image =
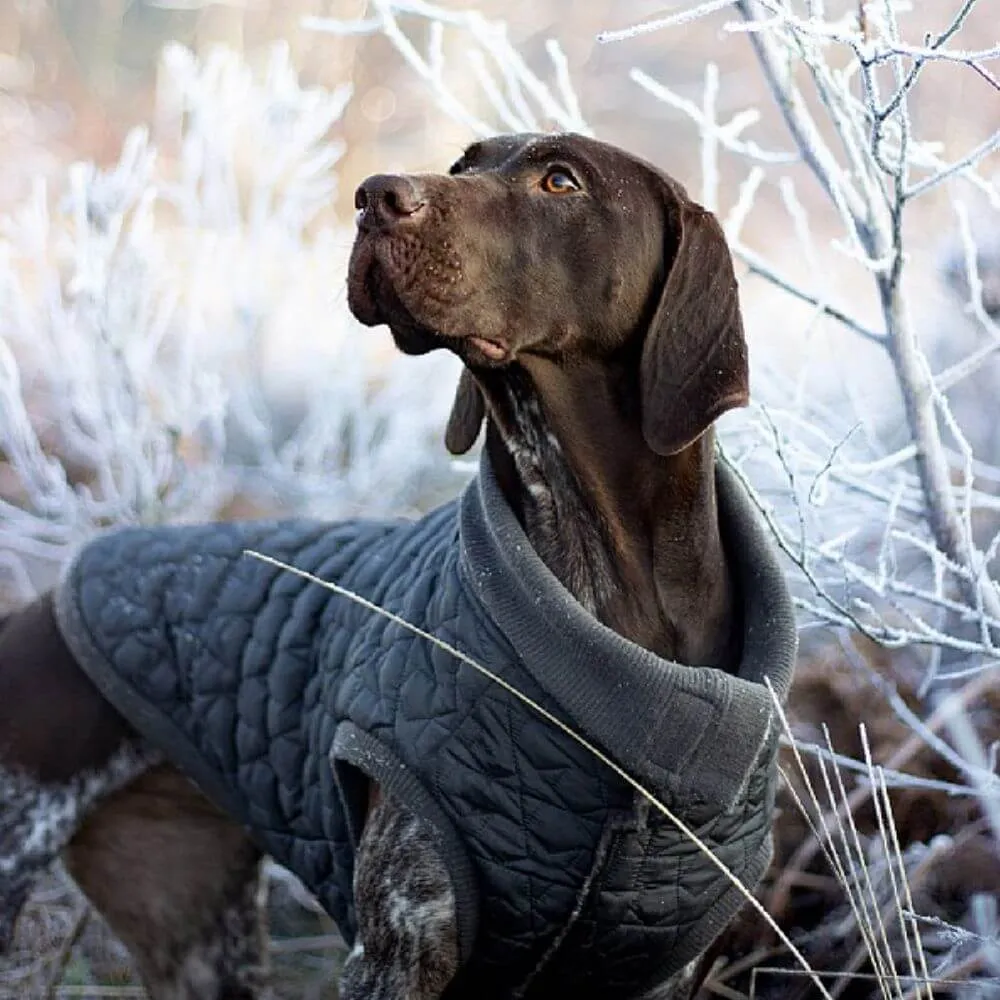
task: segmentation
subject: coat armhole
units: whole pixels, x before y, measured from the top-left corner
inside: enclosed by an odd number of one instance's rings
[[[457,830],[445,813],[414,772],[398,759],[396,754],[383,743],[351,722],[345,721],[338,726],[330,754],[330,761],[350,832],[353,853],[357,852],[368,807],[369,781],[376,781],[387,795],[403,804],[428,824],[450,877],[455,897],[460,964],[465,964],[472,952],[477,931],[479,907],[475,870]]]

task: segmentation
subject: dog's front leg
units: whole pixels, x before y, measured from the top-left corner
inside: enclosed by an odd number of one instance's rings
[[[341,1000],[437,1000],[458,971],[458,927],[455,896],[448,870],[436,846],[428,825],[411,810],[376,791],[355,860],[354,891],[358,925],[357,939],[345,965],[340,987]]]

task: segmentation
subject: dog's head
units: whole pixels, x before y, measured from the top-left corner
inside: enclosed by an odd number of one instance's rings
[[[612,146],[578,135],[502,135],[470,146],[446,175],[371,176],[357,189],[358,232],[351,260],[348,285],[350,308],[364,324],[388,324],[401,351],[417,354],[445,346],[458,354],[471,374],[462,378],[446,441],[454,453],[471,448],[485,412],[474,374],[510,365],[533,353],[570,366],[580,358],[630,356],[641,413],[642,433],[649,448],[662,455],[677,453],[695,441],[720,414],[748,401],[747,355],[731,258],[716,218],[689,199],[681,185],[648,164]]]

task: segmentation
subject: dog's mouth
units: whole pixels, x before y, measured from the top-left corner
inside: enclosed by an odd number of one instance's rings
[[[374,241],[358,233],[353,246],[349,262],[347,282],[348,304],[351,311],[360,322],[368,326],[375,326],[389,321],[380,305],[386,291],[392,292],[391,284],[385,281],[381,269],[376,263]]]
[[[472,347],[487,361],[496,364],[501,364],[509,360],[511,356],[509,348],[499,341],[475,336],[470,336],[463,339],[464,344]]]
[[[387,325],[398,348],[406,354],[421,354],[443,347],[451,348],[469,365],[492,366],[502,365],[513,359],[510,346],[499,340],[440,328],[441,324],[430,325],[418,319],[400,296],[390,271],[379,258],[376,241],[372,236],[359,234],[355,241],[348,269],[348,305],[355,317],[366,326]]]

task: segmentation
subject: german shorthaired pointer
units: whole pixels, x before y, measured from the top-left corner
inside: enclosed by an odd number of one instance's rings
[[[349,307],[366,326],[386,325],[405,354],[451,349],[465,363],[444,440],[452,454],[470,450],[485,423],[484,491],[513,514],[499,558],[527,559],[516,539],[525,538],[566,600],[545,626],[560,634],[564,618],[592,622],[600,643],[620,642],[631,662],[682,671],[702,693],[664,709],[616,679],[614,662],[597,664],[609,691],[624,690],[616,719],[650,719],[635,765],[687,726],[688,705],[702,712],[699,733],[741,696],[712,700],[711,692],[736,679],[751,636],[746,620],[757,589],[774,589],[767,628],[780,639],[774,672],[779,690],[787,686],[794,641],[784,593],[770,566],[750,577],[735,565],[755,528],[726,529],[725,481],[717,471],[712,423],[748,399],[747,356],[731,259],[717,220],[661,171],[607,144],[574,135],[513,135],[475,142],[445,175],[372,176],[356,190],[357,234],[348,277]],[[144,720],[148,713],[96,686],[70,633],[90,613],[48,595],[7,618],[0,635],[0,949],[11,939],[18,911],[39,871],[62,853],[70,872],[130,950],[154,1000],[258,1000],[268,995],[255,889],[262,849],[276,853],[264,824],[198,778]],[[339,990],[343,1000],[410,1000],[557,995],[579,966],[572,996],[679,997],[690,968],[734,910],[707,881],[681,898],[657,866],[658,850],[693,853],[681,837],[647,819],[646,805],[605,781],[604,802],[560,812],[566,828],[601,817],[585,879],[568,890],[565,920],[551,933],[540,915],[550,896],[537,891],[523,913],[480,906],[475,933],[460,918],[461,883],[441,829],[454,827],[468,840],[461,807],[439,827],[373,766],[344,793],[361,815],[350,846],[353,941]],[[759,741],[738,768],[726,754],[742,733],[729,731],[711,747],[694,738],[663,789],[679,788],[690,777],[691,821],[710,839],[720,814],[744,807],[740,822],[759,831],[757,859],[739,874],[752,884],[767,862],[771,798],[743,764],[772,776],[774,746],[765,699],[755,702]],[[671,943],[650,959],[648,929],[680,906],[716,910],[716,920],[670,958]],[[515,876],[516,862],[486,856],[506,851],[499,819],[477,833],[491,850],[468,847],[473,882]],[[510,984],[494,948],[491,978],[462,979],[479,951],[504,937],[532,966]],[[576,712],[554,686],[538,690],[585,730],[612,695]],[[549,857],[554,899],[576,855]],[[614,989],[586,964],[592,950],[617,969]],[[715,799],[705,783],[717,761],[730,791]],[[523,828],[544,814],[543,790],[536,805],[520,803]],[[615,729],[595,726],[595,740],[614,750]],[[633,892],[639,917],[614,907]],[[492,568],[484,567],[470,586],[489,588]],[[462,541],[475,527],[462,506]],[[628,918],[643,931],[615,936]],[[180,657],[181,633],[169,633],[172,653]],[[520,853],[525,829],[508,834]],[[584,645],[573,654],[583,676]],[[310,826],[311,844],[326,835]]]

